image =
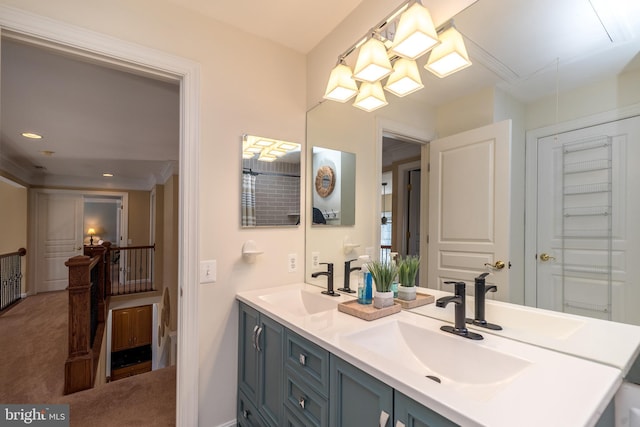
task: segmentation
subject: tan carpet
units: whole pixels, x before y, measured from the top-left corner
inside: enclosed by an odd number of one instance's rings
[[[68,348],[68,295],[66,291],[39,294],[29,297],[0,315],[0,403],[35,404],[66,403],[70,405],[71,427],[150,426],[175,426],[176,367],[167,368],[109,383],[86,391],[64,396],[64,369]]]
[[[64,291],[38,294],[27,298],[0,316],[0,403],[48,403],[52,398],[62,396],[64,388],[64,369],[68,348],[67,338],[68,332],[68,293]]]

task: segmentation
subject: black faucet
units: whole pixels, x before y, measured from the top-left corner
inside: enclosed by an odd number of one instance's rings
[[[351,262],[356,261],[356,259],[345,261],[344,268],[344,288],[338,288],[338,290],[343,292],[350,293],[355,293],[355,290],[350,289],[350,274],[354,271],[361,270],[361,267],[351,267]]]
[[[466,302],[465,291],[466,282],[458,282],[448,281],[444,284],[453,284],[455,288],[455,295],[439,298],[436,302],[436,306],[442,308],[446,307],[450,303],[456,304],[455,309],[455,326],[446,325],[441,327],[440,329],[447,332],[467,338],[475,340],[479,340],[483,339],[482,335],[470,331],[466,328],[465,319]]]
[[[333,263],[319,263],[327,266],[327,271],[316,272],[311,275],[314,278],[323,275],[327,276],[327,290],[321,293],[332,296],[339,296],[339,294],[334,291],[333,286]]]
[[[467,318],[466,323],[493,330],[502,330],[501,326],[495,324],[489,323],[485,320],[485,295],[487,291],[496,292],[498,287],[494,285],[486,286],[485,279],[489,273],[483,273],[475,278],[475,302],[474,306],[475,308],[474,319]]]

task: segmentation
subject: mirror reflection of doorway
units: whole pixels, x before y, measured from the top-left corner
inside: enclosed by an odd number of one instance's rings
[[[381,224],[381,260],[386,259],[392,253],[396,253],[400,256],[413,255],[420,255],[420,237],[421,183],[422,179],[421,158],[421,151],[424,144],[416,141],[412,141],[397,135],[385,135],[383,139],[382,162],[382,183],[387,183],[384,193],[381,185],[381,217],[386,216],[387,224]]]

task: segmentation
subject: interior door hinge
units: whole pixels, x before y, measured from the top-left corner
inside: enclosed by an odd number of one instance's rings
[[[411,184],[407,184],[407,190],[409,193],[412,189],[412,185]]]
[[[428,163],[427,166],[427,172],[430,172],[430,163]]]
[[[427,235],[426,238],[426,243],[429,244],[429,235]]]

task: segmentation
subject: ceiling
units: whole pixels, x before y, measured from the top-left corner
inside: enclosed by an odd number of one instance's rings
[[[31,184],[149,189],[154,182],[174,172],[177,165],[179,142],[179,89],[176,83],[151,79],[84,61],[20,42],[3,39],[2,54],[0,161],[3,169]],[[438,79],[427,72],[423,73],[424,89],[409,96],[434,106],[487,86],[496,85],[523,102],[530,102],[543,96],[600,80],[605,77],[640,68],[640,2],[625,0],[480,0],[455,17],[456,28],[464,35],[473,66],[444,79]],[[311,50],[360,4],[362,0],[290,0],[214,2],[207,0],[164,0],[266,38],[305,54]],[[41,132],[45,138],[37,141],[27,140],[19,134],[25,131]],[[104,171],[116,175],[108,179],[102,177]],[[388,95],[389,102],[396,102],[393,95]],[[347,61],[355,61],[355,53]]]

